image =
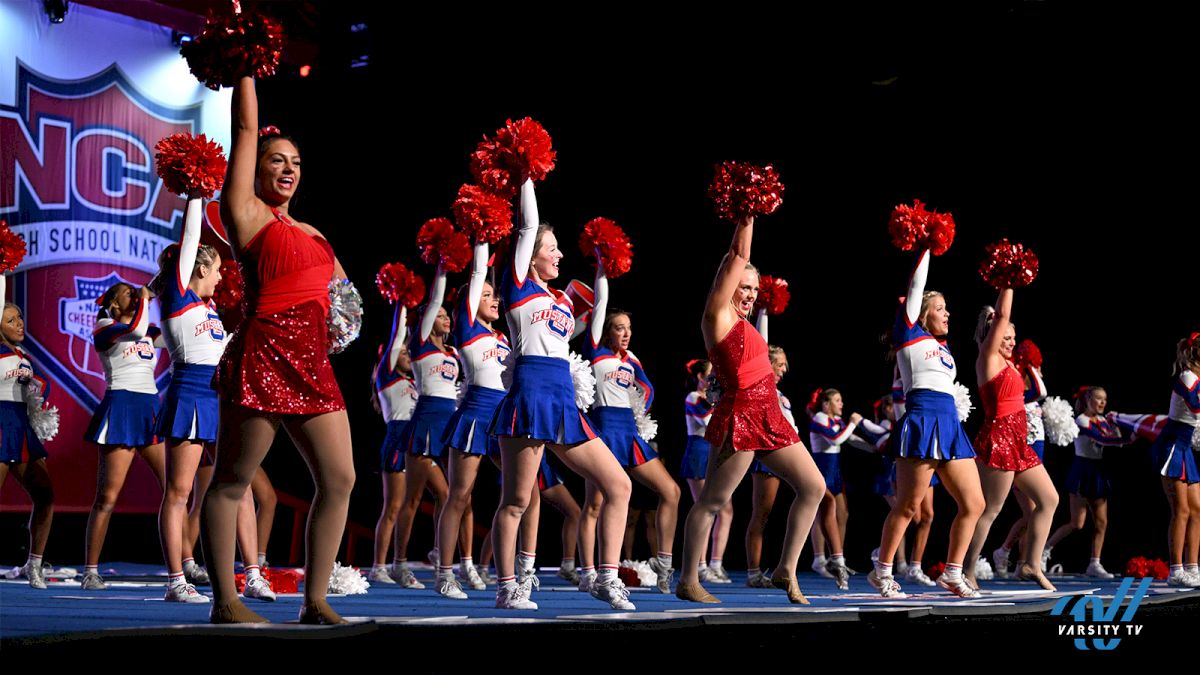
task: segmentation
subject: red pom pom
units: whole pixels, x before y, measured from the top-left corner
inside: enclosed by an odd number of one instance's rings
[[[938,562],[926,570],[928,577],[935,580],[945,572],[945,562]]]
[[[459,228],[477,240],[491,244],[495,244],[509,235],[512,229],[512,209],[509,200],[478,186],[469,184],[461,186],[457,198],[452,207]]]
[[[742,218],[748,216],[768,215],[777,210],[782,203],[784,190],[777,171],[770,165],[759,167],[748,163],[727,161],[717,166],[713,182],[709,188],[708,193],[715,203],[716,212],[721,218],[737,222]]]
[[[180,52],[199,81],[215,91],[222,86],[232,86],[243,76],[262,77],[272,75],[279,61],[283,45],[282,24],[276,19],[252,12],[244,12],[237,14],[210,15],[203,31],[193,40],[182,45]]]
[[[22,261],[26,254],[26,242],[9,227],[7,221],[0,219],[0,274],[13,271]],[[0,298],[0,305],[4,300]]]
[[[595,256],[598,251],[604,266],[606,276],[613,278],[619,277],[630,270],[633,256],[632,245],[624,230],[613,220],[601,217],[593,219],[586,224],[579,238],[579,248],[585,256]]]
[[[1043,358],[1039,348],[1033,341],[1027,339],[1022,341],[1014,351],[1014,362],[1018,369],[1023,370],[1030,368],[1040,368],[1043,362]]]
[[[454,226],[448,218],[432,218],[422,225],[418,232],[416,240],[423,261],[431,265],[437,265],[440,259],[439,250],[443,243],[454,231]]]
[[[1156,559],[1150,562],[1150,572],[1156,580],[1166,580],[1169,575],[1169,567],[1165,562],[1160,559]]]
[[[240,265],[236,260],[224,259],[220,267],[221,280],[214,289],[213,301],[222,313],[241,308],[244,298],[244,284]]]
[[[376,283],[380,293],[385,300],[392,304],[399,302],[406,307],[411,308],[416,306],[423,300],[426,290],[425,283],[421,277],[400,263],[389,263],[382,266],[376,277]]]
[[[550,136],[539,123],[528,117],[517,121],[507,120],[505,126],[497,130],[494,138],[484,138],[471,157],[470,168],[478,183],[504,197],[510,198],[516,194],[520,186],[526,179],[541,180],[554,168],[556,156]]]
[[[263,576],[270,582],[273,591],[279,594],[298,593],[298,583],[302,579],[302,575],[295,570],[291,569],[265,568],[262,572]]]
[[[155,146],[156,174],[163,180],[166,188],[171,192],[187,196],[193,191],[199,191],[204,198],[209,199],[222,186],[227,164],[222,147],[214,141],[209,141],[204,134],[177,133],[162,139]]]
[[[439,248],[440,258],[440,263],[447,272],[454,273],[460,272],[465,269],[471,260],[472,252],[470,241],[466,234],[459,232],[453,232],[444,240]]]
[[[779,315],[785,310],[790,300],[790,292],[788,288],[788,282],[784,279],[763,274],[760,278],[760,290],[756,302],[756,308],[765,310],[769,315]]]
[[[1144,557],[1139,556],[1131,559],[1127,563],[1125,570],[1125,576],[1141,578],[1151,575],[1151,562]]]
[[[1039,263],[1035,253],[1024,248],[1021,243],[1011,243],[1005,238],[998,242],[988,245],[985,250],[987,256],[980,266],[980,275],[988,284],[998,289],[1023,287],[1029,285],[1037,276]]]
[[[889,232],[894,246],[904,251],[928,248],[933,255],[942,255],[949,249],[953,242],[955,231],[955,223],[950,213],[940,213],[927,210],[921,200],[914,200],[914,206],[899,205],[894,209],[889,220]]]
[[[283,135],[280,129],[276,126],[272,125],[268,125],[260,128],[258,134],[260,139],[266,136],[279,135]]]

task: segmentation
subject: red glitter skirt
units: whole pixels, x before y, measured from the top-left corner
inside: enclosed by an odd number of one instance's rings
[[[1037,466],[1042,463],[1027,441],[1027,423],[1026,412],[1022,409],[994,420],[987,420],[978,433],[974,442],[976,461],[998,470],[1020,472]]]
[[[735,451],[762,451],[775,450],[800,442],[798,435],[783,414],[772,376],[768,375],[758,382],[745,389],[723,392],[713,412],[706,433],[706,439],[713,448],[722,448],[727,438]]]
[[[223,400],[268,413],[308,415],[344,410],[345,405],[329,361],[326,311],[320,302],[313,300],[271,314],[246,317],[237,328],[225,350],[214,378],[214,386],[221,394]]]

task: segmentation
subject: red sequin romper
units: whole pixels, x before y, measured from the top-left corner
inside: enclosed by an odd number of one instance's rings
[[[728,437],[734,451],[751,451],[774,450],[800,442],[799,436],[783,415],[776,390],[766,342],[746,320],[740,319],[724,338],[708,353],[716,375],[723,390],[713,411],[706,434],[706,440],[715,448],[721,448]]]
[[[982,386],[980,392],[985,415],[985,420],[974,441],[977,461],[995,469],[1010,471],[1023,471],[1042,463],[1027,441],[1028,430],[1026,412],[1024,406],[1024,384],[1021,376],[1015,368],[1007,365],[1002,371]]]
[[[258,232],[244,247],[238,258],[242,264],[248,312],[231,338],[218,367],[215,384],[225,401],[266,412],[284,414],[317,414],[346,409],[328,357],[327,315],[329,310],[328,285],[333,275],[334,253],[327,239],[306,233],[277,211],[272,210],[275,219]]]

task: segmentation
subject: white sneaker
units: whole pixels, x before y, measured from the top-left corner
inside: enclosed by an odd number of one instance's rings
[[[443,597],[451,599],[460,600],[468,599],[468,597],[462,589],[457,579],[452,574],[439,574],[436,580],[436,587],[437,593]]]
[[[716,572],[711,568],[706,566],[699,569],[698,574],[699,580],[703,583],[722,583]]]
[[[100,574],[93,572],[85,574],[81,583],[81,590],[106,590],[106,586]]]
[[[540,589],[540,581],[536,572],[536,568],[519,568],[517,571],[517,583],[526,586],[526,597],[530,596],[533,589]]]
[[[649,565],[651,569],[657,576],[656,587],[660,593],[667,594],[671,594],[671,581],[674,573],[674,569],[664,563],[656,556],[650,559]]]
[[[166,592],[164,596],[164,600],[170,602],[177,602],[193,604],[206,603],[210,603],[210,598],[199,593],[193,584],[185,582],[181,584],[168,584]]]
[[[372,568],[369,577],[369,581],[373,583],[389,584],[396,585],[396,580],[392,578],[388,568],[386,565],[377,565]]]
[[[992,559],[996,576],[1001,579],[1006,579],[1010,577],[1009,568],[1009,550],[1005,549],[1001,547],[994,550],[992,555]]]
[[[826,571],[828,575],[835,579],[836,584],[839,590],[849,590],[849,572],[845,565],[834,560],[830,559],[826,564]]]
[[[580,592],[590,593],[597,577],[597,574],[594,570],[586,572],[580,572],[579,574],[580,580],[578,584],[578,588]]]
[[[257,576],[246,581],[242,595],[245,598],[254,598],[265,601],[276,601],[276,595],[270,586],[269,582],[265,577]]]
[[[833,574],[827,569],[828,560],[826,559],[818,558],[813,561],[811,569],[821,577],[830,578],[835,578]]]
[[[393,565],[391,572],[392,577],[402,588],[409,589],[425,589],[424,584],[418,581],[409,567],[406,564],[398,566]]]
[[[487,570],[489,569],[476,567],[476,569],[482,581],[487,585],[494,585],[497,583]]]
[[[976,598],[980,597],[980,592],[971,587],[961,576],[952,578],[948,574],[944,573],[937,580],[937,585],[950,592],[962,598]]]
[[[902,561],[896,564],[893,569],[894,576],[905,576],[910,566],[907,562]]]
[[[574,567],[560,567],[557,573],[557,576],[567,582],[573,585],[578,585],[580,581],[580,576]]]
[[[205,568],[197,564],[193,560],[184,564],[183,569],[185,580],[189,583],[195,585],[204,585],[210,583],[210,577]]]
[[[905,598],[908,596],[903,592],[901,587],[892,576],[880,577],[874,569],[868,573],[867,579],[871,586],[878,590],[883,598]]]
[[[1107,579],[1115,578],[1113,574],[1104,569],[1101,563],[1097,561],[1093,561],[1089,563],[1085,573],[1086,576],[1094,578]]]
[[[1049,547],[1045,547],[1042,553],[1041,560],[1041,570],[1044,575],[1048,572],[1047,564],[1051,557],[1051,550]]]
[[[499,585],[496,592],[496,608],[506,609],[533,610],[539,609],[537,604],[529,600],[526,585],[513,582],[508,582]]]
[[[729,584],[733,583],[731,579],[721,563],[710,564],[708,570],[717,578],[713,579],[715,583]]]
[[[910,565],[905,575],[906,581],[923,586],[932,587],[938,585],[934,581],[927,576],[919,566]]]
[[[460,572],[460,578],[474,590],[486,590],[487,585],[482,579],[478,571],[474,565],[467,567],[465,575]]]
[[[765,570],[761,570],[753,575],[748,575],[746,583],[747,586],[753,588],[773,588],[770,577],[767,575]]]
[[[47,589],[47,585],[45,579],[45,571],[41,564],[30,565],[28,561],[22,568],[22,574],[28,579],[30,587],[41,590]]]
[[[1181,587],[1186,587],[1188,588],[1200,586],[1200,576],[1195,576],[1190,574],[1185,570],[1180,569],[1172,573],[1167,580],[1168,586]]]
[[[440,564],[440,553],[439,549],[435,548],[430,550],[427,556],[430,563],[434,568],[436,570]]]
[[[626,611],[636,610],[636,605],[629,601],[629,591],[618,577],[605,581],[596,580],[592,585],[590,593],[594,597],[610,604],[610,608]]]

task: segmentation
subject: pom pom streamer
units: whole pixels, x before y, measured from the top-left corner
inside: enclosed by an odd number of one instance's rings
[[[497,130],[493,138],[485,137],[471,156],[470,169],[479,184],[505,198],[514,197],[525,179],[540,181],[555,167],[556,152],[552,149],[552,140],[542,125],[529,117],[514,122],[507,119],[505,126]]]
[[[459,190],[457,198],[452,207],[456,222],[461,230],[476,240],[494,245],[509,235],[513,227],[511,203],[502,196],[475,185],[463,185]]]
[[[221,189],[228,164],[222,147],[214,141],[209,140],[204,134],[195,135],[184,132],[168,136],[158,141],[155,146],[155,157],[156,173],[163,180],[165,188],[174,193],[187,196],[196,191],[205,199],[211,199],[217,190]]]
[[[11,272],[22,262],[26,254],[27,248],[24,239],[14,232],[5,220],[0,219],[0,274]],[[4,298],[0,298],[1,304]]]
[[[344,595],[366,594],[370,585],[366,578],[356,569],[352,567],[342,566],[340,562],[336,562],[331,572],[328,589],[328,593]]]
[[[459,232],[453,232],[441,244],[439,248],[441,266],[448,272],[453,273],[462,272],[470,262],[472,253],[470,242],[466,234]]]
[[[242,76],[265,77],[273,74],[279,62],[283,46],[282,24],[276,19],[252,12],[243,12],[234,14],[210,14],[204,29],[195,39],[182,45],[180,51],[196,78],[210,89],[217,90],[222,86],[233,86]]]
[[[744,217],[773,214],[781,205],[783,200],[784,187],[777,172],[772,165],[760,167],[748,163],[727,161],[717,166],[714,179],[707,192],[714,201],[717,214],[723,219],[737,222]]]
[[[756,302],[756,308],[766,310],[769,315],[778,315],[783,313],[791,299],[787,281],[781,278],[764,275],[760,279],[760,290]]]
[[[376,277],[376,285],[382,297],[391,304],[398,302],[410,309],[419,305],[426,293],[426,288],[424,280],[401,263],[389,263],[382,266]]]
[[[998,242],[988,245],[985,250],[986,257],[980,266],[979,272],[985,282],[998,289],[1027,287],[1038,275],[1039,262],[1036,255],[1019,243],[1011,243],[1005,238]]]
[[[355,340],[359,337],[361,331],[363,311],[361,296],[351,281],[346,279],[332,281],[329,286],[330,306],[328,317],[329,354],[341,353]]]
[[[1031,340],[1026,339],[1021,342],[1014,352],[1014,362],[1017,367],[1022,370],[1029,368],[1041,368],[1043,362],[1043,358],[1040,350],[1035,343]]]
[[[569,358],[570,362],[571,372],[576,394],[575,401],[577,407],[580,411],[587,412],[594,403],[596,381],[589,361],[584,359],[577,353],[572,351]]]
[[[960,383],[954,382],[954,395],[956,408],[960,422],[965,422],[974,408],[968,388]]]
[[[417,236],[417,245],[421,253],[422,260],[428,264],[442,266],[449,272],[459,272],[465,268],[471,257],[470,243],[466,235],[455,231],[452,222],[446,218],[435,218],[427,221],[419,230]]]
[[[604,266],[606,277],[615,278],[627,273],[631,268],[633,254],[632,245],[626,233],[614,220],[597,216],[586,224],[579,238],[579,247],[584,256],[593,256],[599,254]]]
[[[244,285],[240,263],[232,259],[224,259],[220,267],[221,280],[214,290],[213,301],[222,313],[235,309],[241,308],[244,298]]]
[[[893,245],[904,251],[920,250],[926,248],[930,249],[933,255],[941,256],[952,246],[955,233],[955,223],[950,213],[940,213],[927,210],[924,203],[919,200],[914,200],[914,206],[899,205],[894,208],[889,220],[888,229]]]
[[[1041,403],[1043,424],[1047,441],[1056,446],[1070,446],[1080,433],[1071,404],[1060,397],[1048,397]]]
[[[27,411],[31,426],[36,436],[40,441],[45,442],[52,440],[57,436],[59,429],[59,411],[57,407],[46,405],[45,401],[37,389],[37,385],[32,381],[25,385],[25,396]]]
[[[658,429],[658,423],[647,412],[645,402],[646,391],[639,385],[634,383],[627,391],[631,408],[633,413],[638,434],[643,440],[650,441],[656,437]]]

